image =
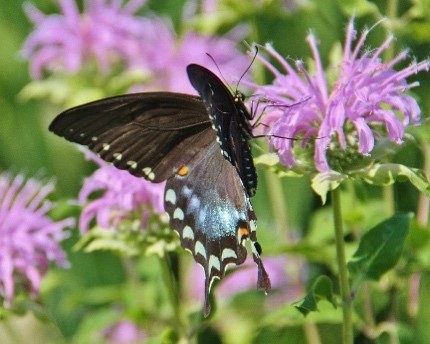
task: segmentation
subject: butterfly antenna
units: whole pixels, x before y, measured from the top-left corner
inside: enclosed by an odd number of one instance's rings
[[[230,89],[228,90],[232,91],[229,86],[229,84],[223,75],[220,68],[219,67],[217,63],[213,57],[213,56],[208,53],[205,54],[212,60],[212,61],[216,67],[219,73],[225,84]]]
[[[250,69],[254,62],[258,54],[258,46],[255,45],[255,53],[252,59],[252,60],[248,66],[239,79],[236,85],[236,91],[238,90],[240,82]]]

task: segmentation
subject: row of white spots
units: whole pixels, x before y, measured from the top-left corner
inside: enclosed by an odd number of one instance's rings
[[[165,193],[165,201],[170,203],[173,205],[175,205],[177,201],[177,197],[176,192],[172,189],[168,189]],[[183,228],[182,233],[182,238],[185,239],[185,238],[189,239],[194,240],[194,233],[191,227],[187,225]],[[173,213],[173,218],[182,221],[184,220],[184,212],[178,206]],[[191,193],[191,190],[185,186],[184,188],[186,193]]]
[[[195,256],[200,255],[208,262],[208,268],[207,275],[211,274],[212,269],[215,269],[221,272],[221,261],[231,258],[236,259],[237,255],[233,249],[229,248],[224,248],[221,254],[221,260],[215,255],[210,255],[209,260],[207,258],[207,252],[205,247],[203,243],[199,240],[194,243],[194,252],[190,252]],[[198,209],[200,204],[199,200],[196,195],[192,195],[192,190],[185,185],[182,191],[188,198],[191,194],[189,207],[193,209]],[[186,239],[195,240],[195,235],[193,229],[189,225],[185,225],[182,231],[182,239]],[[176,206],[177,198],[176,192],[172,189],[168,189],[165,193],[165,201],[170,203]],[[173,218],[183,222],[185,215],[183,211],[180,207],[176,207],[173,213]],[[203,216],[200,211],[199,217]]]
[[[221,271],[221,264],[219,258],[214,255],[210,255],[209,261],[208,264],[208,272],[210,273],[212,270],[214,268],[219,271]]]
[[[235,251],[229,248],[224,248],[222,252],[221,259],[223,261],[228,258],[232,258],[236,259],[237,257],[237,255]]]
[[[147,176],[149,180],[154,180],[155,176],[155,174],[153,173],[151,168],[150,167],[146,167],[142,169],[142,172]]]
[[[183,221],[184,219],[184,212],[179,207],[175,209],[173,216],[174,219],[179,219],[177,220]]]
[[[194,251],[195,251],[194,254],[195,255],[199,254],[202,255],[205,260],[207,260],[207,256],[205,247],[204,246],[200,241],[196,241]]]
[[[192,229],[190,226],[186,225],[183,229],[182,233],[182,237],[185,239],[195,240],[193,239],[195,239],[193,230]]]
[[[170,189],[168,189],[165,194],[165,200],[170,203],[174,205],[176,204],[176,194],[174,190]]]
[[[130,166],[131,169],[136,169],[137,167],[137,162],[132,160],[128,161],[127,160],[127,165]]]

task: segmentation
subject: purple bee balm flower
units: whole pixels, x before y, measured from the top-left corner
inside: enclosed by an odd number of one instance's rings
[[[8,174],[4,173],[0,175],[0,296],[4,299],[4,306],[11,306],[17,287],[26,288],[30,290],[32,297],[36,297],[39,291],[41,280],[47,271],[50,262],[54,262],[61,267],[68,267],[66,256],[59,243],[69,236],[64,229],[74,225],[73,219],[69,218],[56,222],[52,221],[47,214],[54,205],[45,199],[54,189],[54,184],[50,182],[44,185],[33,179],[25,180],[21,174],[13,178]]]
[[[403,92],[419,85],[417,82],[407,83],[406,78],[429,68],[429,62],[412,63],[407,67],[397,72],[392,68],[407,57],[407,51],[403,51],[392,60],[386,63],[381,61],[381,55],[394,38],[390,36],[378,49],[362,51],[365,41],[370,30],[365,30],[354,47],[352,44],[356,36],[352,19],[348,26],[342,60],[337,68],[337,78],[333,85],[329,84],[321,62],[316,40],[312,33],[307,38],[314,60],[314,72],[308,72],[301,61],[296,62],[296,70],[269,45],[265,49],[285,71],[280,72],[265,58],[258,56],[275,77],[272,85],[258,86],[255,92],[277,106],[268,108],[268,116],[263,121],[273,135],[271,142],[277,151],[282,163],[290,167],[300,163],[298,156],[300,150],[297,145],[310,147],[316,169],[321,172],[354,168],[356,164],[365,161],[363,158],[370,155],[378,139],[385,137],[399,145],[404,135],[405,127],[409,124],[418,122],[420,118],[420,110],[415,99]],[[295,141],[287,138],[299,138]]]
[[[280,291],[284,300],[293,300],[298,298],[303,288],[303,277],[305,269],[303,261],[294,257],[288,257],[285,255],[277,256],[265,256],[264,261],[265,269],[270,276],[272,289]],[[257,284],[257,276],[249,271],[254,268],[255,264],[250,257],[244,264],[237,268],[232,268],[233,272],[224,278],[217,287],[215,292],[218,297],[230,298],[237,294],[248,291],[254,291]],[[189,294],[190,299],[199,299],[204,293],[204,273],[200,266],[192,265],[190,270],[188,279],[192,281],[190,285]],[[279,293],[272,293],[267,296],[279,300]]]
[[[102,334],[103,338],[107,343],[112,344],[121,344],[144,343],[147,337],[143,330],[139,328],[136,324],[128,320],[124,320],[112,325],[104,330],[103,330]]]
[[[206,54],[211,54],[221,70],[227,75],[239,76],[249,62],[247,56],[236,49],[236,42],[244,38],[245,32],[240,27],[224,37],[205,36],[190,32],[178,39],[170,22],[155,16],[141,17],[132,15],[147,2],[143,0],[130,1],[121,8],[121,2],[110,0],[86,1],[84,11],[81,15],[73,0],[59,0],[62,15],[45,15],[32,5],[26,5],[26,11],[36,28],[23,45],[23,56],[29,59],[31,75],[36,79],[42,77],[43,71],[75,73],[92,63],[96,63],[102,72],[109,72],[117,63],[121,63],[125,70],[139,69],[148,73],[148,82],[137,90],[166,90],[182,92],[195,93],[188,80],[186,73],[186,66],[191,63],[200,63],[212,69],[216,66]]]
[[[58,0],[62,13],[58,15],[46,15],[30,4],[25,4],[25,9],[29,18],[34,24],[36,28],[26,41],[23,48],[23,55],[30,60],[30,70],[33,78],[41,78],[43,70],[73,73],[79,70],[85,61],[94,60],[103,72],[108,71],[113,62],[121,62],[128,66],[134,65],[141,50],[142,24],[142,19],[132,15],[145,4],[146,0],[131,0],[121,8],[121,1],[107,0],[86,1],[84,13],[80,14],[76,3],[72,0]]]
[[[144,85],[140,90],[167,90],[176,92],[191,93],[196,94],[195,89],[191,86],[186,72],[186,68],[188,64],[194,63],[202,65],[212,70],[219,75],[214,60],[221,71],[227,78],[227,82],[232,84],[237,81],[240,76],[249,64],[249,58],[236,48],[237,44],[245,35],[245,31],[241,27],[222,37],[210,36],[201,35],[193,32],[189,32],[179,39],[171,29],[169,32],[167,24],[152,19],[154,26],[154,42],[153,46],[157,49],[151,49],[153,58],[146,58],[151,63],[147,67],[152,69],[153,77],[150,83]],[[162,51],[165,53],[160,55],[158,51]],[[146,50],[147,56],[152,55]],[[213,59],[209,58],[207,54],[211,55]]]
[[[79,229],[83,232],[87,232],[90,226],[90,222],[95,219],[98,225],[103,228],[117,228],[123,219],[129,219],[137,211],[141,211],[142,216],[141,221],[143,229],[146,227],[148,217],[152,211],[158,214],[164,214],[164,206],[163,199],[165,183],[154,184],[143,179],[135,177],[126,171],[120,170],[115,167],[108,164],[91,153],[87,153],[87,157],[96,162],[100,167],[94,174],[86,179],[79,195],[79,202],[85,206],[80,217]],[[97,191],[103,191],[102,195],[95,199],[91,199],[91,194]]]

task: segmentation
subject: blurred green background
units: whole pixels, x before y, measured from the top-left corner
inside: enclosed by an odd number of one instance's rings
[[[79,236],[75,233],[64,243],[73,267],[68,270],[56,271],[49,275],[42,296],[43,304],[33,305],[33,312],[0,321],[0,341],[13,343],[28,342],[36,343],[93,342],[93,334],[118,315],[113,311],[119,303],[129,316],[150,329],[155,326],[160,335],[151,342],[169,343],[177,341],[170,331],[168,317],[152,317],[151,312],[169,313],[159,263],[154,257],[145,257],[144,262],[134,262],[140,283],[130,283],[123,259],[110,252],[85,253],[71,249]],[[0,9],[0,170],[48,179],[54,177],[57,181],[57,190],[54,198],[64,205],[54,216],[58,218],[79,214],[79,208],[66,205],[68,199],[75,199],[85,177],[95,169],[74,146],[48,132],[47,127],[56,114],[64,110],[46,100],[23,100],[19,93],[30,81],[27,62],[19,55],[22,44],[33,28],[22,9],[24,1],[3,0]],[[223,2],[231,8],[231,17],[224,18],[215,29],[204,25],[204,20],[196,21],[194,28],[223,34],[239,23],[247,23],[251,28],[248,42],[272,42],[282,55],[308,61],[310,54],[305,38],[311,28],[319,39],[323,63],[328,64],[333,48],[344,40],[345,25],[353,13],[357,16],[357,28],[369,27],[384,16],[389,16],[387,27],[396,35],[394,53],[408,47],[411,55],[419,61],[428,57],[430,49],[430,2],[422,0],[408,1],[322,0],[306,1],[292,12],[278,10],[283,1],[232,0]],[[312,192],[307,178],[278,178],[271,172],[259,169],[259,191],[253,202],[259,221],[259,240],[268,255],[289,253],[293,259],[305,259],[308,263],[299,289],[304,296],[304,287],[322,273],[332,273],[327,262],[334,256],[329,209],[321,207],[320,199]],[[187,319],[198,334],[196,341],[203,343],[303,343],[340,343],[340,313],[327,303],[321,305],[321,311],[304,319],[291,305],[292,299],[273,314],[258,311],[263,302],[260,295],[252,291],[238,296],[232,303],[232,310],[218,314],[212,324],[199,321],[200,308]],[[357,343],[426,343],[430,313],[421,307],[412,315],[407,313],[407,296],[402,290],[413,271],[410,261],[405,260],[403,273],[409,276],[402,281],[398,276],[387,285],[375,287],[370,301],[375,302],[374,329],[381,319],[385,325],[391,308],[399,307],[398,342],[380,328],[381,334],[372,337],[365,332],[366,323],[359,319]],[[383,192],[380,188],[356,184],[353,189],[360,202],[354,203],[346,196],[345,206],[348,219],[361,218],[363,228],[380,219],[384,206],[381,200]],[[393,160],[409,166],[424,168],[423,147],[430,140],[426,129],[413,132],[418,139],[404,144]],[[153,1],[148,2],[148,8],[158,14],[171,18],[178,32],[185,29],[180,17],[185,1]],[[408,183],[394,186],[393,196],[396,210],[416,211],[419,195]],[[428,116],[430,105],[430,77],[422,72],[415,80],[419,80],[422,86],[412,91],[419,101],[424,118]],[[425,305],[430,291],[429,266],[418,259],[422,278],[421,300]],[[376,48],[387,34],[382,24],[370,35],[367,45]],[[56,1],[31,1],[46,14],[58,12]],[[293,246],[298,239],[311,234],[308,245]],[[188,266],[192,259],[184,253],[177,264]],[[255,154],[267,148],[265,142],[256,142]],[[409,245],[407,253],[411,255],[416,242]],[[257,65],[254,74],[263,74]],[[421,247],[423,256],[428,252]],[[37,321],[30,313],[38,315]],[[265,6],[253,6],[260,2]],[[186,282],[180,287],[187,288]]]

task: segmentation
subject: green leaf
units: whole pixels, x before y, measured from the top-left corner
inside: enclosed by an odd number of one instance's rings
[[[305,316],[312,312],[318,311],[318,302],[321,300],[328,300],[336,309],[336,304],[333,292],[333,288],[332,281],[326,276],[324,275],[317,278],[307,295],[300,301],[296,302],[299,303],[295,307]]]
[[[83,249],[85,252],[102,251],[113,251],[120,255],[128,257],[143,255],[156,255],[162,257],[168,252],[175,251],[179,246],[179,241],[177,235],[161,221],[159,220],[157,215],[152,215],[147,223],[151,224],[146,229],[142,229],[140,220],[124,220],[120,223],[118,228],[103,228],[96,226],[90,229],[76,244],[74,249],[79,250]]]
[[[390,185],[397,181],[409,180],[416,188],[430,198],[430,184],[422,170],[405,166],[400,164],[374,164],[368,168],[353,172],[350,175],[361,178],[370,184],[379,186]]]
[[[281,164],[278,155],[275,153],[266,153],[254,158],[254,162],[256,166],[261,166],[268,169],[278,175],[278,177],[300,177],[304,174],[297,168],[287,170],[285,166]]]
[[[365,280],[378,280],[382,275],[395,266],[402,252],[406,237],[409,231],[409,227],[411,218],[411,214],[401,213],[395,215],[389,219],[377,225],[366,233],[362,238],[357,250],[348,264],[348,268],[351,274],[357,281]]]
[[[342,10],[349,16],[355,16],[359,17],[372,14],[381,16],[377,6],[371,2],[367,0],[343,0],[341,1],[337,1]]]
[[[417,299],[419,300],[418,307],[418,313],[416,317],[416,336],[415,343],[427,343],[430,336],[430,325],[429,327],[430,319],[430,307],[428,307],[430,300],[430,272],[425,272],[420,275],[420,282],[419,295]]]
[[[335,171],[325,172],[316,174],[312,179],[311,185],[313,190],[320,196],[323,204],[325,204],[328,192],[333,190],[337,188],[341,183],[343,181],[347,178],[346,175],[340,173]]]

